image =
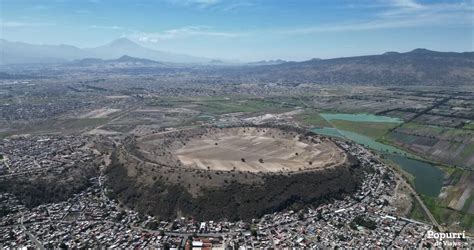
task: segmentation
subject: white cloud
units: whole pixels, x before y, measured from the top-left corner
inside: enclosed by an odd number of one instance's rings
[[[208,9],[216,11],[231,12],[229,11],[235,12],[241,9],[254,7],[258,5],[256,0],[252,0],[166,0],[175,5],[185,7],[200,9],[200,10],[204,9],[208,10]]]
[[[170,2],[177,5],[188,6],[195,6],[201,8],[205,8],[219,4],[222,1],[220,0],[169,0],[169,2]]]
[[[280,30],[279,33],[290,34],[307,34],[321,32],[328,32],[349,31],[382,29],[395,28],[418,27],[425,26],[471,26],[473,21],[473,15],[474,7],[466,2],[454,3],[421,4],[411,0],[392,0],[388,6],[383,10],[374,14],[371,19],[351,21],[353,22],[325,24],[314,26]]]
[[[254,2],[246,1],[242,0],[234,3],[230,3],[221,7],[222,12],[223,11],[230,12],[234,12],[241,9],[245,8],[249,8],[257,6],[258,5]]]
[[[56,25],[54,23],[38,22],[32,22],[16,21],[12,21],[0,20],[0,26],[4,28],[11,28],[30,27],[51,26],[52,26]]]
[[[107,29],[118,30],[122,30],[123,28],[119,26],[108,26],[96,25],[92,25],[88,27],[91,27],[89,28],[100,29]]]
[[[420,4],[413,0],[392,0],[392,4],[401,8],[415,9],[419,9],[424,8],[424,6]]]
[[[142,42],[156,43],[163,40],[186,37],[193,36],[204,36],[225,37],[231,38],[236,37],[241,37],[247,34],[241,33],[224,32],[216,31],[212,31],[211,27],[205,26],[186,26],[180,28],[167,30],[160,32],[136,33],[131,36],[136,39]]]
[[[211,5],[216,4],[220,2],[220,0],[183,0],[186,2],[200,4]]]

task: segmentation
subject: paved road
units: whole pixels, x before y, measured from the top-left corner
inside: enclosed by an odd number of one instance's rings
[[[436,218],[435,218],[419,196],[418,194],[410,184],[406,182],[406,181],[401,174],[398,173],[396,169],[394,169],[394,173],[400,181],[404,182],[410,191],[416,199],[422,208],[423,209],[433,225],[441,232],[443,232],[443,227],[437,222]],[[372,154],[375,158],[381,162],[385,162],[377,156]]]
[[[432,214],[428,208],[426,206],[412,186],[407,183],[407,185],[409,189],[417,200],[420,205],[425,212],[432,223],[440,232],[442,232],[444,231],[442,226],[438,223],[436,219]],[[403,182],[407,182],[405,180],[401,178],[401,175],[400,178]]]
[[[20,220],[20,224],[22,228],[26,233],[30,239],[31,240],[35,243],[38,249],[44,250],[44,248],[43,246],[29,230],[24,226],[23,221],[23,215],[22,215]]]

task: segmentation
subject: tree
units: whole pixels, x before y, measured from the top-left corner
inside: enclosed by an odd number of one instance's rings
[[[116,218],[115,219],[116,222],[118,222],[122,220],[126,215],[126,212],[122,210],[122,211],[118,213]]]
[[[298,215],[298,219],[301,221],[304,221],[304,213],[299,213]]]
[[[69,247],[63,242],[61,242],[59,246],[60,249],[66,249]]]
[[[152,230],[154,230],[158,229],[159,225],[157,221],[153,220],[154,221],[149,222],[147,225],[148,228]],[[160,233],[161,235],[161,230]]]
[[[358,216],[352,221],[356,224],[372,230],[374,230],[377,226],[376,227],[376,222],[368,218],[365,218],[361,216]]]

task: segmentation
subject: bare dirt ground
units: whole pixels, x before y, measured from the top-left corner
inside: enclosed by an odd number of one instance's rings
[[[451,187],[450,192],[445,192],[444,194],[449,201],[448,207],[460,211],[464,210],[469,213],[474,213],[474,202],[471,201],[470,200],[470,197],[472,197],[474,188],[474,174],[464,174],[455,186]],[[466,204],[469,200],[471,204]],[[449,193],[451,193],[454,195],[449,196]]]
[[[201,137],[191,139],[186,145],[178,149],[174,153],[185,167],[224,171],[238,170],[238,171],[261,172],[298,171],[322,168],[328,166],[333,166],[341,163],[345,161],[345,154],[336,146],[329,141],[307,142],[300,141],[297,135],[293,135],[274,129],[242,128],[225,129],[211,134],[206,134]]]
[[[105,118],[114,113],[117,112],[121,111],[120,109],[106,108],[101,108],[99,109],[93,110],[87,113],[80,116],[80,118]]]
[[[131,98],[130,96],[124,95],[114,95],[110,96],[105,96],[105,98],[110,99],[122,99]]]
[[[395,194],[392,199],[391,202],[392,205],[397,208],[397,213],[401,216],[407,216],[412,208],[412,204],[413,200],[410,196],[410,192],[407,186],[407,184],[408,183],[399,181],[395,189]]]
[[[114,135],[119,134],[118,132],[106,130],[98,128],[96,128],[86,132],[85,134],[98,135]]]

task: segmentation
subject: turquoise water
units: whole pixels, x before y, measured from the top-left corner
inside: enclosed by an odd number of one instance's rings
[[[199,119],[214,119],[215,117],[215,116],[207,114],[201,114],[196,117]]]
[[[412,174],[415,178],[414,185],[417,192],[430,196],[435,197],[439,195],[443,184],[444,174],[442,170],[435,166],[429,163],[411,159],[402,156],[396,155],[386,155],[386,157],[393,161],[398,165],[404,170]]]
[[[372,114],[354,114],[334,113],[321,113],[320,116],[329,121],[334,120],[342,120],[358,122],[386,122],[399,123],[403,122],[401,119],[392,117],[374,115]]]
[[[392,146],[380,143],[371,138],[354,132],[325,127],[326,128],[317,128],[310,130],[313,132],[324,135],[345,138],[349,139],[368,148],[375,150],[383,154],[398,165],[403,169],[415,177],[415,190],[420,193],[431,196],[436,197],[439,195],[442,185],[444,174],[438,167],[429,163],[404,157],[407,155],[411,155],[407,152],[399,149]]]
[[[337,137],[344,138],[344,135],[341,134],[338,129],[334,128],[325,127],[323,128],[315,128],[311,130],[312,132],[320,134],[329,136],[333,136]]]
[[[385,153],[395,153],[404,155],[408,153],[395,147],[380,143],[376,141],[371,138],[358,133],[353,132],[349,131],[332,128],[325,127],[323,128],[317,128],[310,130],[316,133],[329,136],[334,136],[349,139],[357,143],[365,146],[371,149]]]

